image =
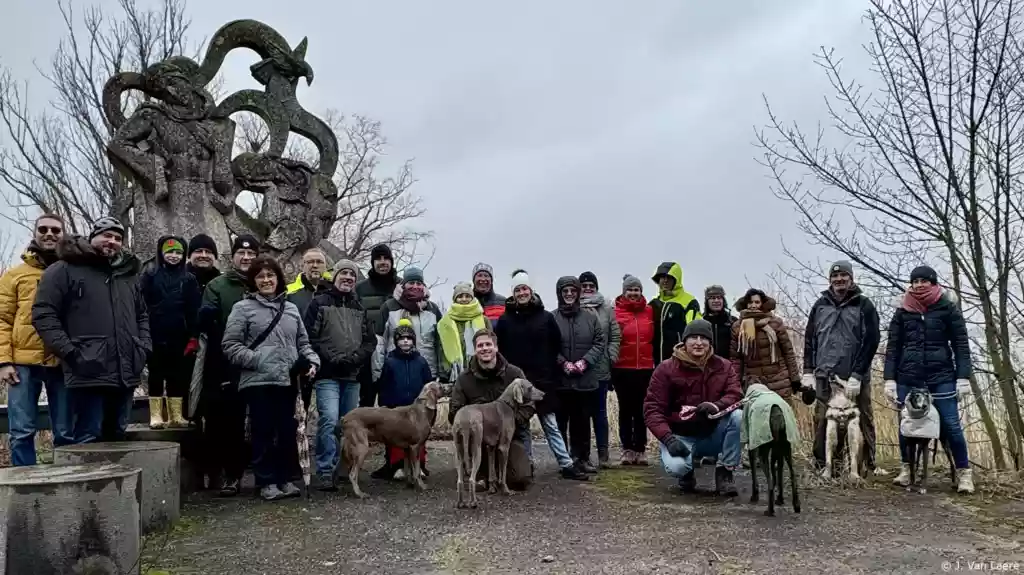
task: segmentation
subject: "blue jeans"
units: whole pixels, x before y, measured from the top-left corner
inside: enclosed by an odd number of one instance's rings
[[[59,446],[73,443],[72,428],[72,417],[61,368],[55,367],[16,365],[15,368],[19,382],[14,385],[8,385],[8,412],[10,436],[11,464],[15,466],[33,465],[37,463],[34,439],[36,434],[38,402],[43,388],[46,389],[49,415],[54,445]]]
[[[737,409],[720,421],[712,433],[706,437],[697,438],[678,436],[689,448],[691,453],[685,457],[674,457],[669,454],[664,444],[659,442],[662,463],[665,470],[669,475],[680,478],[693,471],[693,458],[699,461],[704,457],[715,457],[718,466],[733,470],[740,466],[741,448],[740,444],[742,417],[742,409]]]
[[[940,436],[948,442],[957,469],[965,469],[969,467],[968,452],[967,445],[959,419],[958,406],[958,400],[955,381],[942,384],[925,386],[897,385],[897,401],[901,408],[904,400],[913,387],[926,388],[933,397],[933,404],[940,416]],[[900,433],[899,440],[901,459],[902,463],[909,463],[907,453],[905,438]]]
[[[597,450],[600,458],[603,455],[607,456],[609,445],[609,426],[607,412],[607,397],[609,389],[610,380],[603,380],[599,382],[598,399],[598,408],[592,419]]]
[[[124,388],[105,387],[101,388],[79,388],[68,390],[74,416],[73,436],[75,443],[89,443],[99,441],[123,441],[133,398],[134,388]]]
[[[573,462],[559,429],[555,413],[548,413],[543,415],[539,414],[538,415],[547,443],[560,468],[564,469],[572,466]]]
[[[359,406],[360,396],[360,384],[354,380],[340,380],[322,379],[315,381],[316,401],[319,415],[317,429],[315,455],[317,473],[322,475],[331,474],[339,461],[339,448],[335,432],[337,421],[353,409]]]

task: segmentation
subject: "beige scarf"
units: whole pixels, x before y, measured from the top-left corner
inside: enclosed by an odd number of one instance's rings
[[[745,357],[752,359],[757,357],[757,350],[756,337],[758,328],[765,333],[770,343],[770,360],[772,364],[777,363],[778,335],[770,324],[772,316],[764,313],[744,310],[741,314],[741,320],[738,339],[739,352]]]

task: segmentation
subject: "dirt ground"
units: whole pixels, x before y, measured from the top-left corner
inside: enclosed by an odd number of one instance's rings
[[[364,501],[351,496],[346,485],[339,493],[313,493],[313,499],[265,503],[246,495],[225,501],[202,493],[187,499],[181,522],[169,533],[151,536],[145,543],[146,566],[143,572],[152,575],[385,573],[389,574],[582,573],[942,573],[944,567],[968,569],[968,561],[1018,562],[1024,570],[1024,525],[1020,508],[998,507],[977,497],[966,499],[952,495],[944,479],[936,478],[928,496],[897,491],[881,479],[863,489],[804,489],[802,513],[796,516],[788,505],[774,519],[763,516],[764,504],[749,505],[749,473],[738,476],[742,496],[731,501],[708,494],[683,496],[659,467],[609,469],[588,485],[560,479],[544,443],[535,444],[538,482],[527,492],[507,497],[483,494],[479,510],[455,509],[455,476],[451,443],[438,442],[430,447],[430,490],[419,495],[398,482],[371,481],[364,473],[363,488],[372,495]],[[703,468],[698,475],[703,487],[709,485],[712,470]]]

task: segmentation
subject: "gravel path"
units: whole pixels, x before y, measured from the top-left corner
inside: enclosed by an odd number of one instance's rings
[[[314,493],[314,499],[264,503],[247,496],[223,501],[201,493],[188,500],[181,523],[170,534],[151,537],[145,544],[149,573],[164,575],[221,574],[225,575],[374,573],[399,574],[574,573],[942,573],[943,563],[960,561],[964,572],[968,561],[1020,562],[1018,572],[1024,571],[1021,516],[948,494],[937,477],[930,495],[907,494],[880,482],[862,489],[831,491],[816,489],[802,491],[803,513],[795,516],[788,505],[774,518],[763,517],[764,505],[749,505],[749,475],[738,476],[742,496],[731,501],[705,494],[682,496],[658,466],[605,470],[596,482],[584,484],[559,479],[544,443],[535,444],[539,481],[527,492],[508,497],[483,495],[479,510],[455,510],[452,444],[440,441],[430,447],[431,488],[419,495],[396,482],[362,481],[362,488],[372,496],[363,501],[348,495],[347,485],[337,494]],[[705,468],[697,476],[704,486],[712,477]]]

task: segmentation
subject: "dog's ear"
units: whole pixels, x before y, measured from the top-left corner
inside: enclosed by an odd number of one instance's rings
[[[523,384],[522,380],[516,380],[513,384],[513,399],[515,403],[520,405],[524,403],[523,390]]]
[[[436,381],[428,383],[424,390],[424,397],[427,407],[431,409],[436,409],[441,392],[440,384]]]

